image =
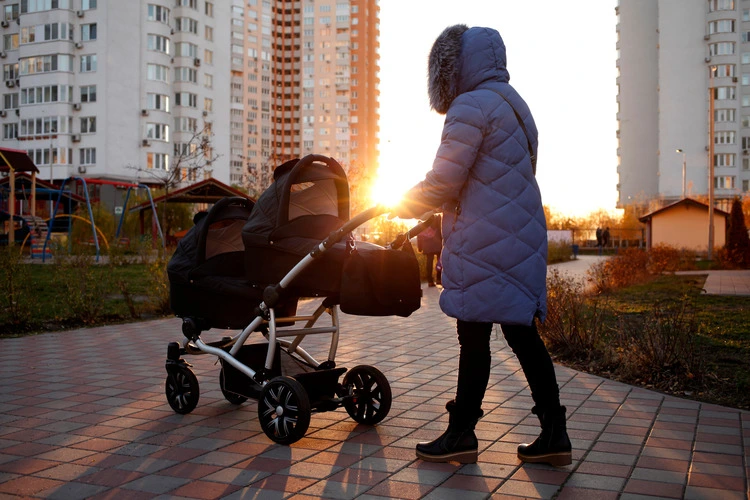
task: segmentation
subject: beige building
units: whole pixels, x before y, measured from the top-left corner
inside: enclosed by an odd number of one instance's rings
[[[689,198],[686,198],[647,214],[638,219],[647,225],[646,238],[648,248],[658,245],[665,245],[703,252],[707,252],[709,231],[708,205]],[[728,218],[729,214],[721,210],[714,209],[714,247],[719,248],[725,246]]]
[[[290,159],[314,153],[334,157],[347,169],[354,165],[375,168],[378,154],[379,5],[377,0],[309,0],[303,1],[235,0],[232,13],[231,165],[230,182],[249,185],[251,192],[259,193],[271,183],[273,168]]]

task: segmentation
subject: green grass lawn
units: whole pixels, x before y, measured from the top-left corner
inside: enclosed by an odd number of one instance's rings
[[[609,294],[614,309],[621,313],[643,313],[653,308],[654,304],[686,297],[692,298],[697,329],[695,336],[699,353],[705,364],[706,373],[705,387],[699,388],[692,394],[685,394],[684,390],[677,391],[676,395],[694,397],[700,400],[742,408],[750,408],[750,297],[706,295],[702,290],[706,275],[663,275],[651,282],[620,289]]]

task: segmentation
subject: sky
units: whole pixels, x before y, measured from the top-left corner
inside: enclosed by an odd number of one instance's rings
[[[462,23],[470,26],[486,26],[499,30],[506,47],[510,82],[528,103],[539,129],[537,176],[544,204],[563,215],[584,216],[600,209],[614,212],[617,200],[616,111],[616,0],[578,0],[571,2],[556,0],[525,0],[381,0],[380,33],[380,162],[375,196],[377,202],[394,202],[430,169],[439,144],[444,117],[430,110],[427,94],[427,60],[433,42],[446,26]]]

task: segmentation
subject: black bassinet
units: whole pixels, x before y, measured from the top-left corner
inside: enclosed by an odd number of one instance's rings
[[[318,155],[309,155],[301,159],[289,161],[274,170],[274,182],[259,198],[241,233],[245,248],[245,270],[248,279],[255,283],[266,284],[278,283],[300,260],[349,219],[349,187],[345,172],[338,162],[329,157]],[[330,296],[338,293],[341,281],[342,263],[347,252],[346,242],[336,244],[297,276],[290,288],[291,294],[299,296]]]
[[[247,280],[244,265],[244,249],[240,231],[253,210],[253,201],[238,197],[220,199],[202,220],[198,221],[180,242],[167,267],[170,286],[170,306],[178,317],[191,317],[200,321],[203,329],[213,328],[244,328],[253,318],[254,307],[261,301],[262,288]]]

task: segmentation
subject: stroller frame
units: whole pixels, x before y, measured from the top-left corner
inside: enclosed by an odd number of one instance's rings
[[[263,300],[254,310],[254,318],[239,334],[213,342],[204,342],[199,335],[207,328],[194,318],[184,316],[182,330],[187,340],[183,348],[177,341],[170,343],[167,350],[165,390],[168,402],[174,411],[181,414],[189,413],[196,407],[200,392],[197,378],[181,355],[208,354],[217,356],[222,364],[220,387],[226,399],[233,404],[241,404],[249,398],[257,399],[260,423],[267,436],[277,443],[290,444],[303,437],[309,426],[311,413],[334,410],[343,406],[354,420],[362,424],[374,425],[386,417],[391,407],[392,395],[387,378],[377,369],[368,365],[359,365],[349,370],[336,367],[335,359],[339,340],[339,306],[327,296],[311,315],[276,317],[276,306],[283,304],[283,293],[300,273],[333,246],[363,223],[389,211],[379,204],[350,219],[303,257],[277,284],[267,286],[263,291]],[[252,333],[267,327],[268,346],[261,365],[251,366],[244,361],[243,349],[264,344],[245,344]],[[306,336],[331,334],[331,342],[326,362],[320,362],[299,345]],[[279,359],[281,349],[314,370],[289,377],[281,374]],[[429,221],[425,221],[398,237],[388,246],[395,249],[426,227]],[[228,387],[230,380],[224,376],[232,370],[239,372],[248,388],[244,392]],[[316,326],[325,312],[331,317],[331,326]],[[302,328],[291,328],[297,322],[305,322]],[[343,382],[338,382],[339,377],[345,374]]]

